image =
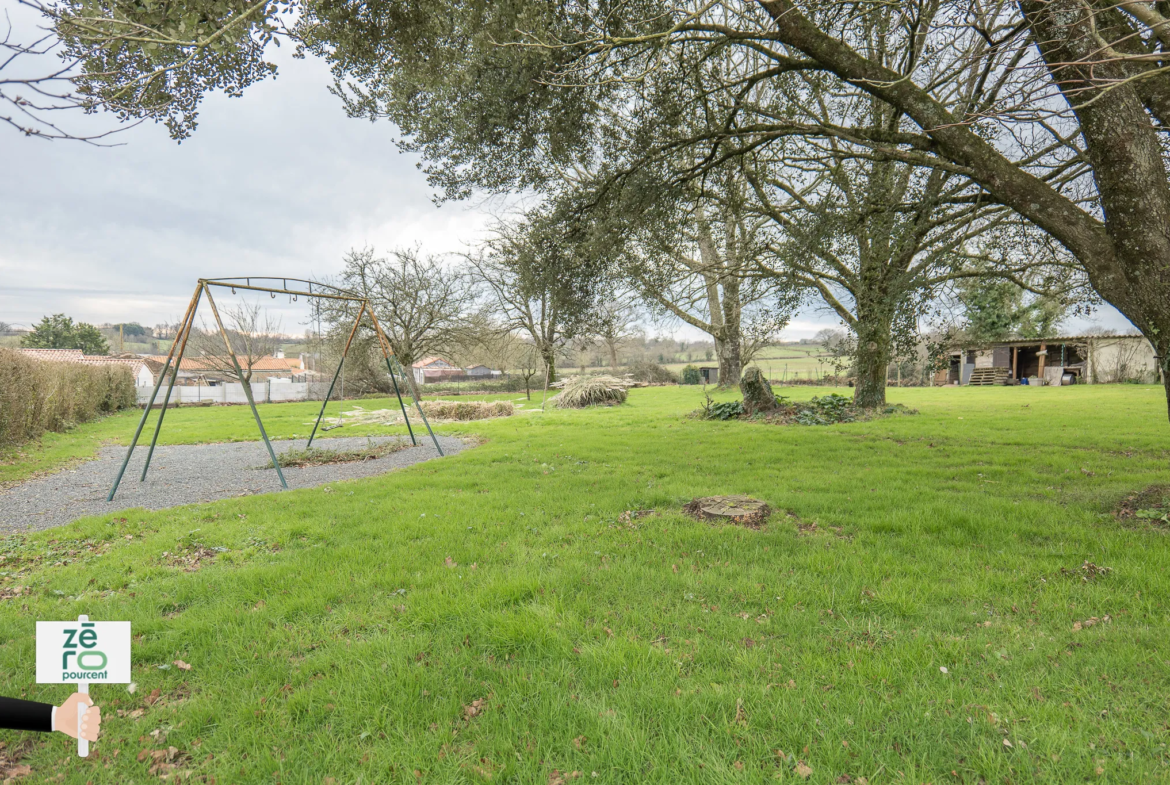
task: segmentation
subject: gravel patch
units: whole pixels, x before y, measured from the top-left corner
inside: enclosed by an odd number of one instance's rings
[[[281,491],[280,484],[262,441],[209,444],[157,446],[146,483],[139,481],[147,450],[137,447],[113,502],[105,500],[126,452],[124,446],[102,448],[97,458],[70,469],[36,478],[0,492],[0,533],[45,529],[69,523],[83,516],[104,514],[130,508],[159,509],[226,498]],[[430,438],[419,438],[419,445],[368,461],[282,469],[290,489],[312,487],[341,480],[373,476],[439,457]],[[393,441],[393,437],[316,439],[313,446],[325,449],[359,449],[372,441],[377,444]],[[469,446],[455,437],[437,437],[448,457]],[[307,439],[274,441],[274,449],[279,453],[291,448],[304,449]]]

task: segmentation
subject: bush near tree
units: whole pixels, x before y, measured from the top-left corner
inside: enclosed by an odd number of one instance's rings
[[[21,346],[25,348],[69,349],[80,349],[83,353],[93,355],[107,355],[109,351],[108,343],[97,328],[90,324],[82,322],[74,323],[72,319],[62,314],[43,317],[30,333],[22,338]]]

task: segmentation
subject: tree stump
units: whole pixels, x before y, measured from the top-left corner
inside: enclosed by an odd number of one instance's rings
[[[750,528],[761,528],[771,513],[771,510],[766,503],[745,495],[725,495],[718,496],[695,498],[683,508],[685,512],[699,520],[708,521],[718,521],[746,526]]]
[[[779,408],[775,395],[767,379],[757,366],[749,366],[743,373],[740,384],[745,414],[750,415],[775,411]]]

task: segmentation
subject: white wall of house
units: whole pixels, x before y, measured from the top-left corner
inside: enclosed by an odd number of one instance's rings
[[[329,385],[322,383],[299,383],[275,379],[270,382],[259,382],[251,385],[254,398],[257,403],[280,402],[323,399]],[[219,404],[244,404],[248,402],[242,383],[226,383],[213,386],[193,386],[183,385],[174,387],[170,401],[182,404],[189,404],[209,401]],[[138,405],[145,405],[150,398],[152,387],[138,387],[137,392]],[[165,394],[164,388],[156,399],[156,404],[160,404]]]
[[[1088,360],[1090,383],[1113,383],[1135,380],[1147,383],[1156,383],[1160,380],[1153,346],[1142,336],[1102,336],[1090,339]]]

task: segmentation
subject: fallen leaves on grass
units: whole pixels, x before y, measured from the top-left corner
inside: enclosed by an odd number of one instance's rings
[[[793,770],[795,774],[803,779],[808,779],[813,772],[813,769],[807,765],[802,761],[799,761],[796,765]]]
[[[1114,510],[1114,515],[1118,520],[1136,522],[1134,519],[1153,526],[1165,526],[1170,523],[1170,485],[1152,485],[1123,499]]]
[[[11,748],[5,742],[0,742],[0,781],[6,784],[12,782],[19,778],[33,775],[31,767],[20,762],[33,745],[29,740],[23,740]]]
[[[457,562],[454,561],[452,557],[449,556],[444,559],[444,566],[448,568],[454,568],[458,566]]]
[[[468,721],[480,715],[483,711],[486,703],[486,699],[481,698],[471,701],[473,702],[463,707],[463,720]]]
[[[180,659],[173,661],[173,664],[181,670],[191,670],[192,666]]]
[[[1061,567],[1060,573],[1067,577],[1079,577],[1082,582],[1090,582],[1107,576],[1114,571],[1109,567],[1099,566],[1087,560],[1080,567],[1073,570]]]
[[[1081,621],[1074,622],[1072,629],[1074,632],[1100,624],[1110,623],[1112,621],[1111,616],[1107,615],[1100,618],[1094,617]]]
[[[575,738],[572,743],[575,749],[579,750],[583,750],[585,746],[587,740],[586,736],[582,735]]]
[[[149,772],[163,779],[167,778],[177,769],[190,762],[190,755],[170,745],[165,749],[142,749],[137,758],[139,762],[151,762]]]
[[[164,552],[162,555],[166,565],[180,568],[187,572],[194,572],[201,568],[204,562],[212,561],[220,553],[225,552],[227,548],[210,548],[198,545],[175,552]]]
[[[580,771],[576,771],[562,773],[555,769],[549,774],[548,785],[565,785],[566,781],[579,778],[582,775]]]

